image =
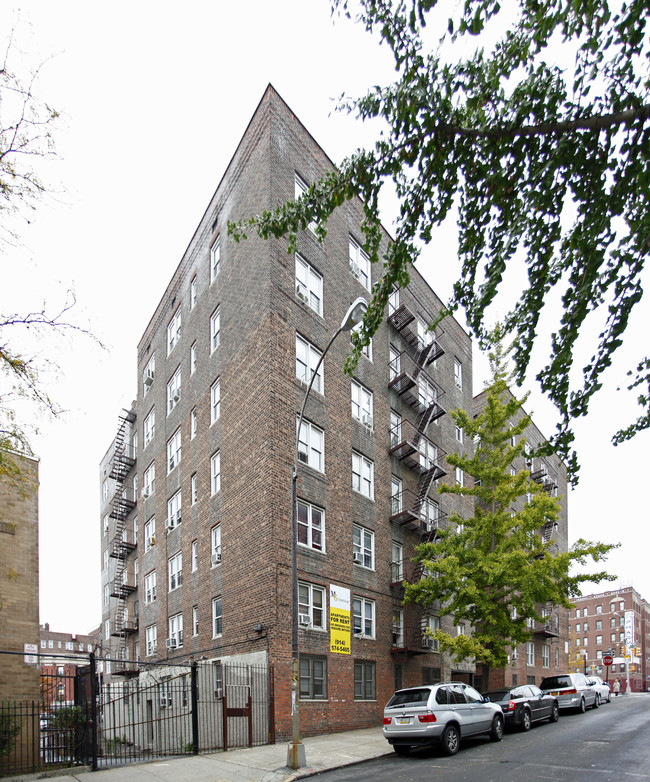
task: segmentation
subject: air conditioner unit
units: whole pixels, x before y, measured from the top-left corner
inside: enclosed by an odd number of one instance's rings
[[[517,650],[513,650],[512,655],[512,660],[516,660],[519,659],[519,654]]]
[[[180,391],[176,391],[173,395],[172,397],[172,401],[175,403],[179,402],[181,397]]]
[[[148,545],[151,547],[155,545],[156,541],[156,540],[155,536],[152,536],[152,537],[148,539]]]
[[[308,303],[308,294],[307,289],[302,283],[297,283],[296,289],[296,293],[297,297],[303,301],[303,302]]]
[[[168,517],[165,522],[165,526],[167,530],[170,530],[174,528],[174,521],[173,517]]]
[[[311,625],[310,616],[307,614],[299,614],[298,617],[298,621],[300,626],[305,627],[310,627]]]
[[[361,555],[357,553],[353,553],[353,563],[358,564],[362,564],[362,559]]]
[[[141,492],[141,496],[146,499],[150,496],[151,492],[150,493],[150,488],[147,486],[143,487],[143,488]]]
[[[148,370],[144,378],[144,385],[147,389],[148,388],[153,384],[154,378],[154,373],[150,370]]]
[[[218,552],[217,553],[213,553],[211,557],[211,561],[212,565],[220,564],[221,560],[221,554],[222,553]]]
[[[374,428],[373,427],[373,418],[371,415],[367,414],[363,414],[361,418],[361,423],[370,429]]]
[[[427,635],[426,635],[422,637],[422,647],[425,648],[433,648],[434,643],[434,639],[431,637]]]
[[[175,649],[177,646],[177,640],[174,638],[170,638],[166,640],[166,645],[167,649]]]
[[[350,261],[350,270],[353,275],[358,279],[361,277],[361,270],[357,263]]]

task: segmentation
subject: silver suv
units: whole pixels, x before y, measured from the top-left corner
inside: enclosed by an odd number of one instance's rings
[[[584,712],[588,706],[596,708],[600,705],[600,696],[597,690],[582,673],[568,673],[545,677],[541,682],[539,686],[544,692],[557,697],[560,709],[575,709]]]
[[[399,755],[407,755],[412,748],[440,743],[445,754],[452,755],[458,751],[461,739],[486,733],[494,741],[502,741],[504,720],[500,706],[492,703],[471,686],[460,682],[444,682],[433,685],[427,685],[399,690],[391,698],[385,708],[383,734]]]

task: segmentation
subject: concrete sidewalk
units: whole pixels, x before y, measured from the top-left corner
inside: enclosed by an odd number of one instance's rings
[[[67,769],[63,775],[57,774],[55,778],[58,782],[152,782],[285,782],[310,776],[322,771],[354,764],[379,756],[392,753],[392,749],[383,737],[381,727],[377,727],[304,739],[307,766],[295,772],[286,766],[287,744],[283,743],[202,755],[177,757],[145,763],[133,764],[96,771]],[[11,778],[15,780],[35,780],[51,774],[43,774]]]

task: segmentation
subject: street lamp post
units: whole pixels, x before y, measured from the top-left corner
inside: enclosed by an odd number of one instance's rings
[[[292,629],[292,742],[288,745],[287,764],[291,769],[298,769],[307,765],[304,746],[300,740],[299,715],[299,661],[298,638],[298,589],[297,566],[297,483],[299,452],[299,439],[306,403],[321,365],[332,344],[341,332],[351,330],[361,322],[367,310],[367,302],[361,297],[353,301],[339,327],[330,340],[322,354],[312,374],[304,396],[297,424],[294,460],[291,484],[291,549]]]

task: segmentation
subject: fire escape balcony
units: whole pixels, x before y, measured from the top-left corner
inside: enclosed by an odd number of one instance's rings
[[[396,329],[407,342],[418,354],[418,360],[421,366],[426,366],[444,354],[444,349],[440,346],[439,337],[442,333],[439,328],[436,334],[427,330],[428,324],[434,319],[424,309],[407,289],[400,290],[399,294],[403,301],[400,305],[391,311],[387,319],[388,323]],[[417,315],[420,311],[423,315]]]
[[[404,559],[397,561],[390,562],[391,574],[390,587],[399,590],[403,590],[405,581],[413,583],[420,579],[424,569],[421,563],[414,562],[409,559]]]
[[[439,530],[446,527],[446,514],[426,498],[422,498],[414,491],[407,489],[391,497],[392,511],[389,520],[418,533],[424,538],[434,538]]]
[[[531,480],[542,485],[543,489],[552,496],[557,495],[558,483],[558,478],[557,474],[548,464],[544,459],[537,458],[532,461],[530,470]]]
[[[426,422],[426,425],[444,415],[445,411],[437,401],[444,393],[442,389],[408,352],[402,352],[389,363],[389,380],[388,387],[395,392],[410,406],[416,409]]]
[[[136,535],[132,531],[124,529],[121,534],[116,535],[112,541],[110,553],[109,556],[121,560],[126,559],[127,555],[137,547]]]
[[[116,441],[113,454],[110,463],[110,470],[109,477],[122,483],[136,463],[135,451],[132,447]]]
[[[416,606],[409,606],[402,608],[395,606],[393,614],[391,654],[407,656],[417,655],[439,651],[439,643],[427,634],[428,618]]]
[[[390,431],[390,442],[389,453],[397,458],[418,474],[430,473],[432,482],[445,475],[447,471],[441,467],[445,454],[435,443],[419,431],[417,427],[406,419],[392,427]]]
[[[559,619],[559,614],[557,609],[548,603],[545,611],[546,615],[542,621],[536,621],[533,630],[533,635],[537,637],[546,638],[558,638],[560,634]]]
[[[131,593],[135,591],[137,587],[134,574],[126,570],[122,573],[117,575],[113,580],[111,586],[111,596],[124,599]]]
[[[118,487],[111,502],[111,507],[109,512],[109,516],[119,521],[124,520],[132,509],[136,506],[136,501],[132,498],[133,494],[132,490],[127,493],[127,490],[123,487]]]
[[[139,628],[138,617],[131,619],[120,620],[119,618],[114,621],[111,635],[115,637],[124,637],[138,632]]]

